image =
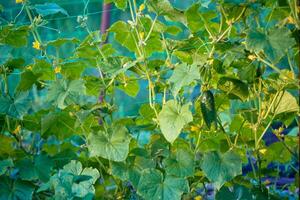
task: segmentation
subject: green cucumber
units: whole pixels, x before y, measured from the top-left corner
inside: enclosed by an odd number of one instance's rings
[[[201,112],[204,120],[209,129],[210,129],[212,124],[214,124],[215,128],[217,127],[217,117],[216,113],[215,104],[213,93],[209,90],[208,90],[204,92],[203,92],[200,98],[200,102]]]

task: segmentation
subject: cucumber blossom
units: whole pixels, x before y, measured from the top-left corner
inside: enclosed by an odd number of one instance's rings
[[[209,90],[203,92],[200,98],[200,106],[202,115],[205,122],[209,129],[210,129],[212,124],[214,124],[215,128],[217,127],[217,118],[216,114],[215,103],[213,93]]]

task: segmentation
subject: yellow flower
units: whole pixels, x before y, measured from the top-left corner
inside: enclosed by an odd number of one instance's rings
[[[260,149],[259,152],[262,154],[266,154],[267,150],[266,148],[262,148],[264,149]]]
[[[202,196],[199,195],[195,197],[194,200],[202,200]]]
[[[256,56],[254,55],[250,55],[249,54],[248,59],[252,61],[256,59]]]
[[[287,22],[293,24],[295,24],[296,23],[293,17],[291,16],[290,15],[287,19]]]
[[[141,4],[139,7],[139,12],[142,12],[145,8],[145,4]]]
[[[265,185],[267,185],[271,183],[272,182],[268,179],[267,178],[264,182]]]
[[[207,61],[208,64],[211,65],[213,64],[214,60],[214,59],[209,58]]]
[[[22,3],[25,1],[23,0],[16,0],[16,2],[17,4]]]
[[[228,19],[227,21],[226,19],[226,24],[231,25],[232,25],[233,21],[233,19]]]
[[[191,126],[190,130],[194,132],[199,131],[199,127],[195,126]]]
[[[27,66],[26,69],[31,71],[32,70],[32,66]]]
[[[294,73],[292,71],[288,71],[287,73],[287,77],[292,78],[290,79],[295,79]]]
[[[139,35],[142,40],[144,39],[145,32],[144,34],[144,32],[140,32]]]
[[[34,41],[33,44],[33,48],[38,49],[36,50],[40,50],[40,43],[38,41]]]
[[[16,134],[20,133],[21,129],[21,126],[19,124],[13,132],[15,134]]]
[[[61,68],[59,67],[55,67],[54,71],[56,74],[61,72]]]

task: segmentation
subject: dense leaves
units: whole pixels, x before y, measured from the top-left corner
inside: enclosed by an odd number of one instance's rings
[[[0,109],[0,113],[3,114],[7,115],[11,117],[18,118],[22,119],[23,117],[28,111],[30,107],[30,99],[28,95],[28,92],[23,92],[25,93],[20,93],[13,97],[8,96],[0,96],[0,103],[1,105]]]
[[[160,200],[239,199],[243,200],[260,199],[298,199],[299,135],[299,81],[296,77],[299,73],[299,50],[297,46],[300,24],[296,0],[282,1],[223,1],[207,0],[181,1],[159,0],[142,1],[130,0],[104,0],[114,6],[109,10],[122,20],[114,20],[106,32],[101,32],[94,24],[99,22],[99,9],[103,2],[86,0],[81,2],[79,10],[73,10],[63,2],[54,1],[37,4],[33,1],[15,0],[17,6],[11,9],[12,2],[0,6],[0,200],[25,199],[131,199]]]
[[[295,41],[293,38],[289,37],[290,33],[288,29],[286,28],[282,28],[278,29],[274,29],[267,32],[266,30],[262,31],[258,30],[251,30],[247,33],[246,42],[246,48],[259,54],[262,50],[268,58],[273,62],[278,62],[285,54],[289,48],[293,47],[294,44],[295,46]]]
[[[64,80],[60,80],[52,83],[49,88],[48,97],[49,102],[53,102],[53,105],[57,106],[58,108],[63,109],[67,107],[69,105],[76,104],[74,103],[78,102],[78,98],[80,98],[80,95],[84,95],[85,93],[85,87],[83,81],[79,80],[68,81]]]

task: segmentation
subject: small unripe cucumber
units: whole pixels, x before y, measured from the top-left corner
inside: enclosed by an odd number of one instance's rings
[[[211,124],[214,124],[215,128],[217,127],[217,119],[216,114],[215,103],[213,93],[209,90],[203,92],[200,98],[200,103],[201,111],[204,121],[210,130]]]

